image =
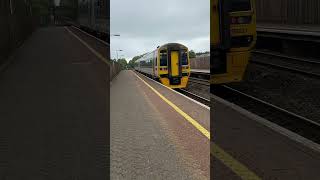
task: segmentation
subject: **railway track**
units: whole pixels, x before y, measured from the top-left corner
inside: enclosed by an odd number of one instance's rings
[[[319,144],[320,144],[320,123],[309,119],[267,102],[247,94],[225,85],[213,87],[215,88],[215,95],[216,95],[226,100],[236,104],[276,124],[297,133],[298,134]],[[275,61],[270,63],[270,61],[266,62],[261,60],[252,60],[253,63],[271,67],[274,68],[300,74],[311,77],[316,78],[320,78],[320,71],[318,73],[310,72],[312,68],[319,66],[319,71],[320,69],[320,61],[299,58],[282,55],[268,52],[258,51],[254,51],[253,53],[273,58]],[[284,63],[279,65],[275,62],[280,60],[284,61],[288,61],[287,65],[294,61],[298,64],[295,66],[303,66],[306,64],[310,67],[309,71],[296,68],[289,65],[286,66]],[[199,78],[190,78],[191,83],[206,84],[209,86],[209,81],[204,79],[200,80]]]
[[[252,112],[278,125],[294,132],[316,143],[320,144],[320,123],[309,119],[299,115],[277,106],[247,94],[225,85],[219,85],[214,87],[214,94],[228,101],[236,104],[247,110]],[[198,95],[184,89],[177,89],[175,90],[191,98],[208,106],[211,106],[210,100],[202,97]],[[210,86],[209,81],[203,79],[190,77],[189,81],[191,82],[207,86]]]
[[[320,59],[319,61],[315,60],[293,57],[270,52],[266,52],[256,50],[252,52],[254,56],[254,57],[250,62],[261,65],[266,66],[268,66],[276,69],[283,70],[294,73],[315,78],[320,79]]]
[[[206,105],[210,107],[210,100],[200,96],[187,90],[183,89],[173,89],[176,91],[182,94],[183,94],[188,97],[194,99],[194,100]],[[148,78],[154,81],[155,81],[155,80],[145,74],[138,72],[139,73]],[[207,80],[199,79],[197,80],[201,81],[205,81]],[[196,81],[195,79],[194,81]],[[209,85],[208,83],[207,85]]]
[[[236,104],[270,121],[294,132],[316,143],[320,144],[320,123],[314,121],[301,116],[272,104],[259,99],[250,95],[244,93],[225,85],[220,86],[214,86],[214,94],[228,101]]]
[[[201,72],[193,71],[192,71],[190,75],[191,78],[196,78],[205,80],[209,80],[210,78],[210,73]]]
[[[206,105],[210,107],[210,100],[195,94],[191,92],[184,89],[176,89],[176,91],[185,95],[199,102],[201,102],[201,103]]]
[[[189,82],[203,85],[208,86],[210,86],[209,81],[210,80],[207,80],[199,78],[189,77]]]
[[[243,108],[248,110],[280,126],[290,130],[316,143],[320,144],[320,123],[309,119],[302,116],[294,113],[270,103],[262,100],[255,97],[242,92],[235,89],[226,85],[220,85],[214,87],[216,95],[230,102],[237,104]],[[182,93],[206,105],[210,106],[210,100],[205,101],[200,97],[189,92],[183,92],[183,90],[178,90]],[[196,78],[190,78],[189,80],[190,82],[208,86],[210,86],[209,81],[207,80]]]

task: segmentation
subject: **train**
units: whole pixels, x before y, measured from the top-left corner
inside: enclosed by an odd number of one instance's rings
[[[242,81],[251,55],[251,51],[254,47],[257,39],[256,26],[256,17],[255,0],[211,0],[210,4],[211,8],[210,13],[211,18],[210,29],[210,83],[212,86],[216,85]]]
[[[186,46],[179,43],[168,43],[157,47],[154,51],[147,53],[138,59],[136,60],[134,68],[135,70],[148,76],[159,81],[164,85],[170,88],[185,88],[188,82],[190,74],[190,62],[188,50]]]
[[[77,22],[79,25],[81,29],[83,29],[108,42],[110,41],[109,36],[109,24],[110,14],[109,10],[110,6],[110,2],[106,0],[78,0],[78,11]]]

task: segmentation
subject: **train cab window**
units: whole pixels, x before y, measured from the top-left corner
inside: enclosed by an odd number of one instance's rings
[[[230,0],[230,12],[245,11],[250,11],[251,9],[251,0]]]
[[[167,60],[168,56],[167,55],[167,51],[163,50],[161,51],[160,52],[160,66],[167,66]]]
[[[182,65],[188,65],[188,55],[187,51],[183,51],[181,54]]]

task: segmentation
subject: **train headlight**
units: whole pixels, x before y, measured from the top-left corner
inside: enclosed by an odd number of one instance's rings
[[[238,19],[238,23],[240,24],[244,24],[242,23],[246,22],[244,17],[239,17]]]
[[[232,17],[231,20],[231,24],[247,24],[251,23],[251,16],[241,16],[239,17]]]
[[[233,24],[237,24],[237,18],[236,17],[232,17],[231,23]]]
[[[251,36],[247,37],[248,44],[249,43],[252,41],[252,37]]]

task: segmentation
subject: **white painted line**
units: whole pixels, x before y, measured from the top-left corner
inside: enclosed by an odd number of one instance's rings
[[[280,134],[281,134],[298,143],[315,151],[316,152],[320,153],[320,145],[295,133],[276,124],[272,122],[268,121],[268,120],[250,112],[247,110],[237,105],[227,101],[221,98],[214,95],[212,95],[211,98],[220,103],[223,104],[248,118],[261,124]]]
[[[98,52],[83,40],[79,37],[66,27],[65,28],[71,35],[77,39],[85,46],[97,57],[102,61],[107,64],[109,64],[111,63]]]
[[[85,34],[95,39],[104,44],[108,46],[110,46],[110,44],[100,39],[99,39],[96,37],[88,33],[77,27],[73,25],[71,26],[74,28],[75,28]]]
[[[173,90],[173,89],[170,88],[152,79],[148,77],[143,75],[145,77],[146,77],[156,83],[162,86],[163,87],[164,87],[175,93],[180,95],[199,105],[207,109],[208,110],[210,110],[210,107],[195,100],[185,95]]]

